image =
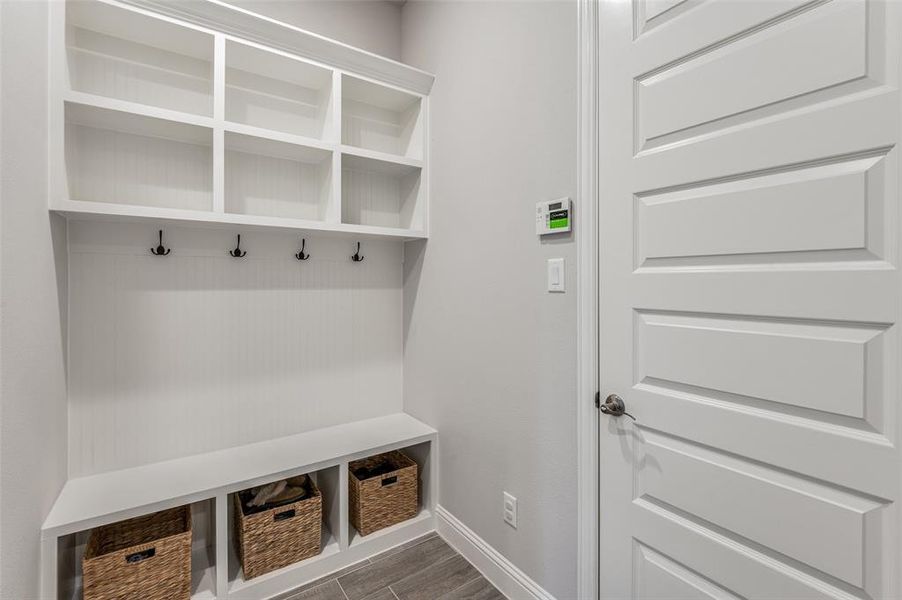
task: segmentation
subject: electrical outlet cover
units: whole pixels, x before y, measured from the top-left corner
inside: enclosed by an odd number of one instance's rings
[[[505,492],[503,494],[503,518],[506,523],[516,529],[517,527],[518,516],[517,511],[517,499],[509,493]]]

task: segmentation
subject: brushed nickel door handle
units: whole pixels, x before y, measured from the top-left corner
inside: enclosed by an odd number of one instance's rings
[[[628,413],[625,408],[625,404],[621,397],[615,394],[611,394],[606,398],[604,403],[598,408],[605,414],[612,416],[619,417],[625,415],[635,421],[636,421],[635,417]]]

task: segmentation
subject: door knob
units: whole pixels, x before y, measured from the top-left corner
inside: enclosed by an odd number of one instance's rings
[[[625,404],[621,397],[615,394],[611,394],[606,398],[604,403],[599,407],[602,413],[617,417],[625,415],[636,421],[635,417],[628,413],[625,408]]]

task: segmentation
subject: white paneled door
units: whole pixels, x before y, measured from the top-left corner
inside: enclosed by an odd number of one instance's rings
[[[632,417],[601,414],[600,590],[602,598],[902,599],[900,488],[902,279],[900,275],[900,49],[902,10],[901,2],[754,0],[604,0],[600,13],[600,396],[619,395]]]

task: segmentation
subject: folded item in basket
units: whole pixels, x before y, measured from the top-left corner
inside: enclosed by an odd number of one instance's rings
[[[273,498],[281,494],[287,486],[287,482],[285,480],[281,480],[263,486],[256,492],[249,505],[253,507],[258,507],[267,504]]]
[[[251,514],[268,510],[278,506],[295,502],[305,499],[309,494],[308,478],[306,474],[295,477],[252,488],[239,494],[245,514]]]

